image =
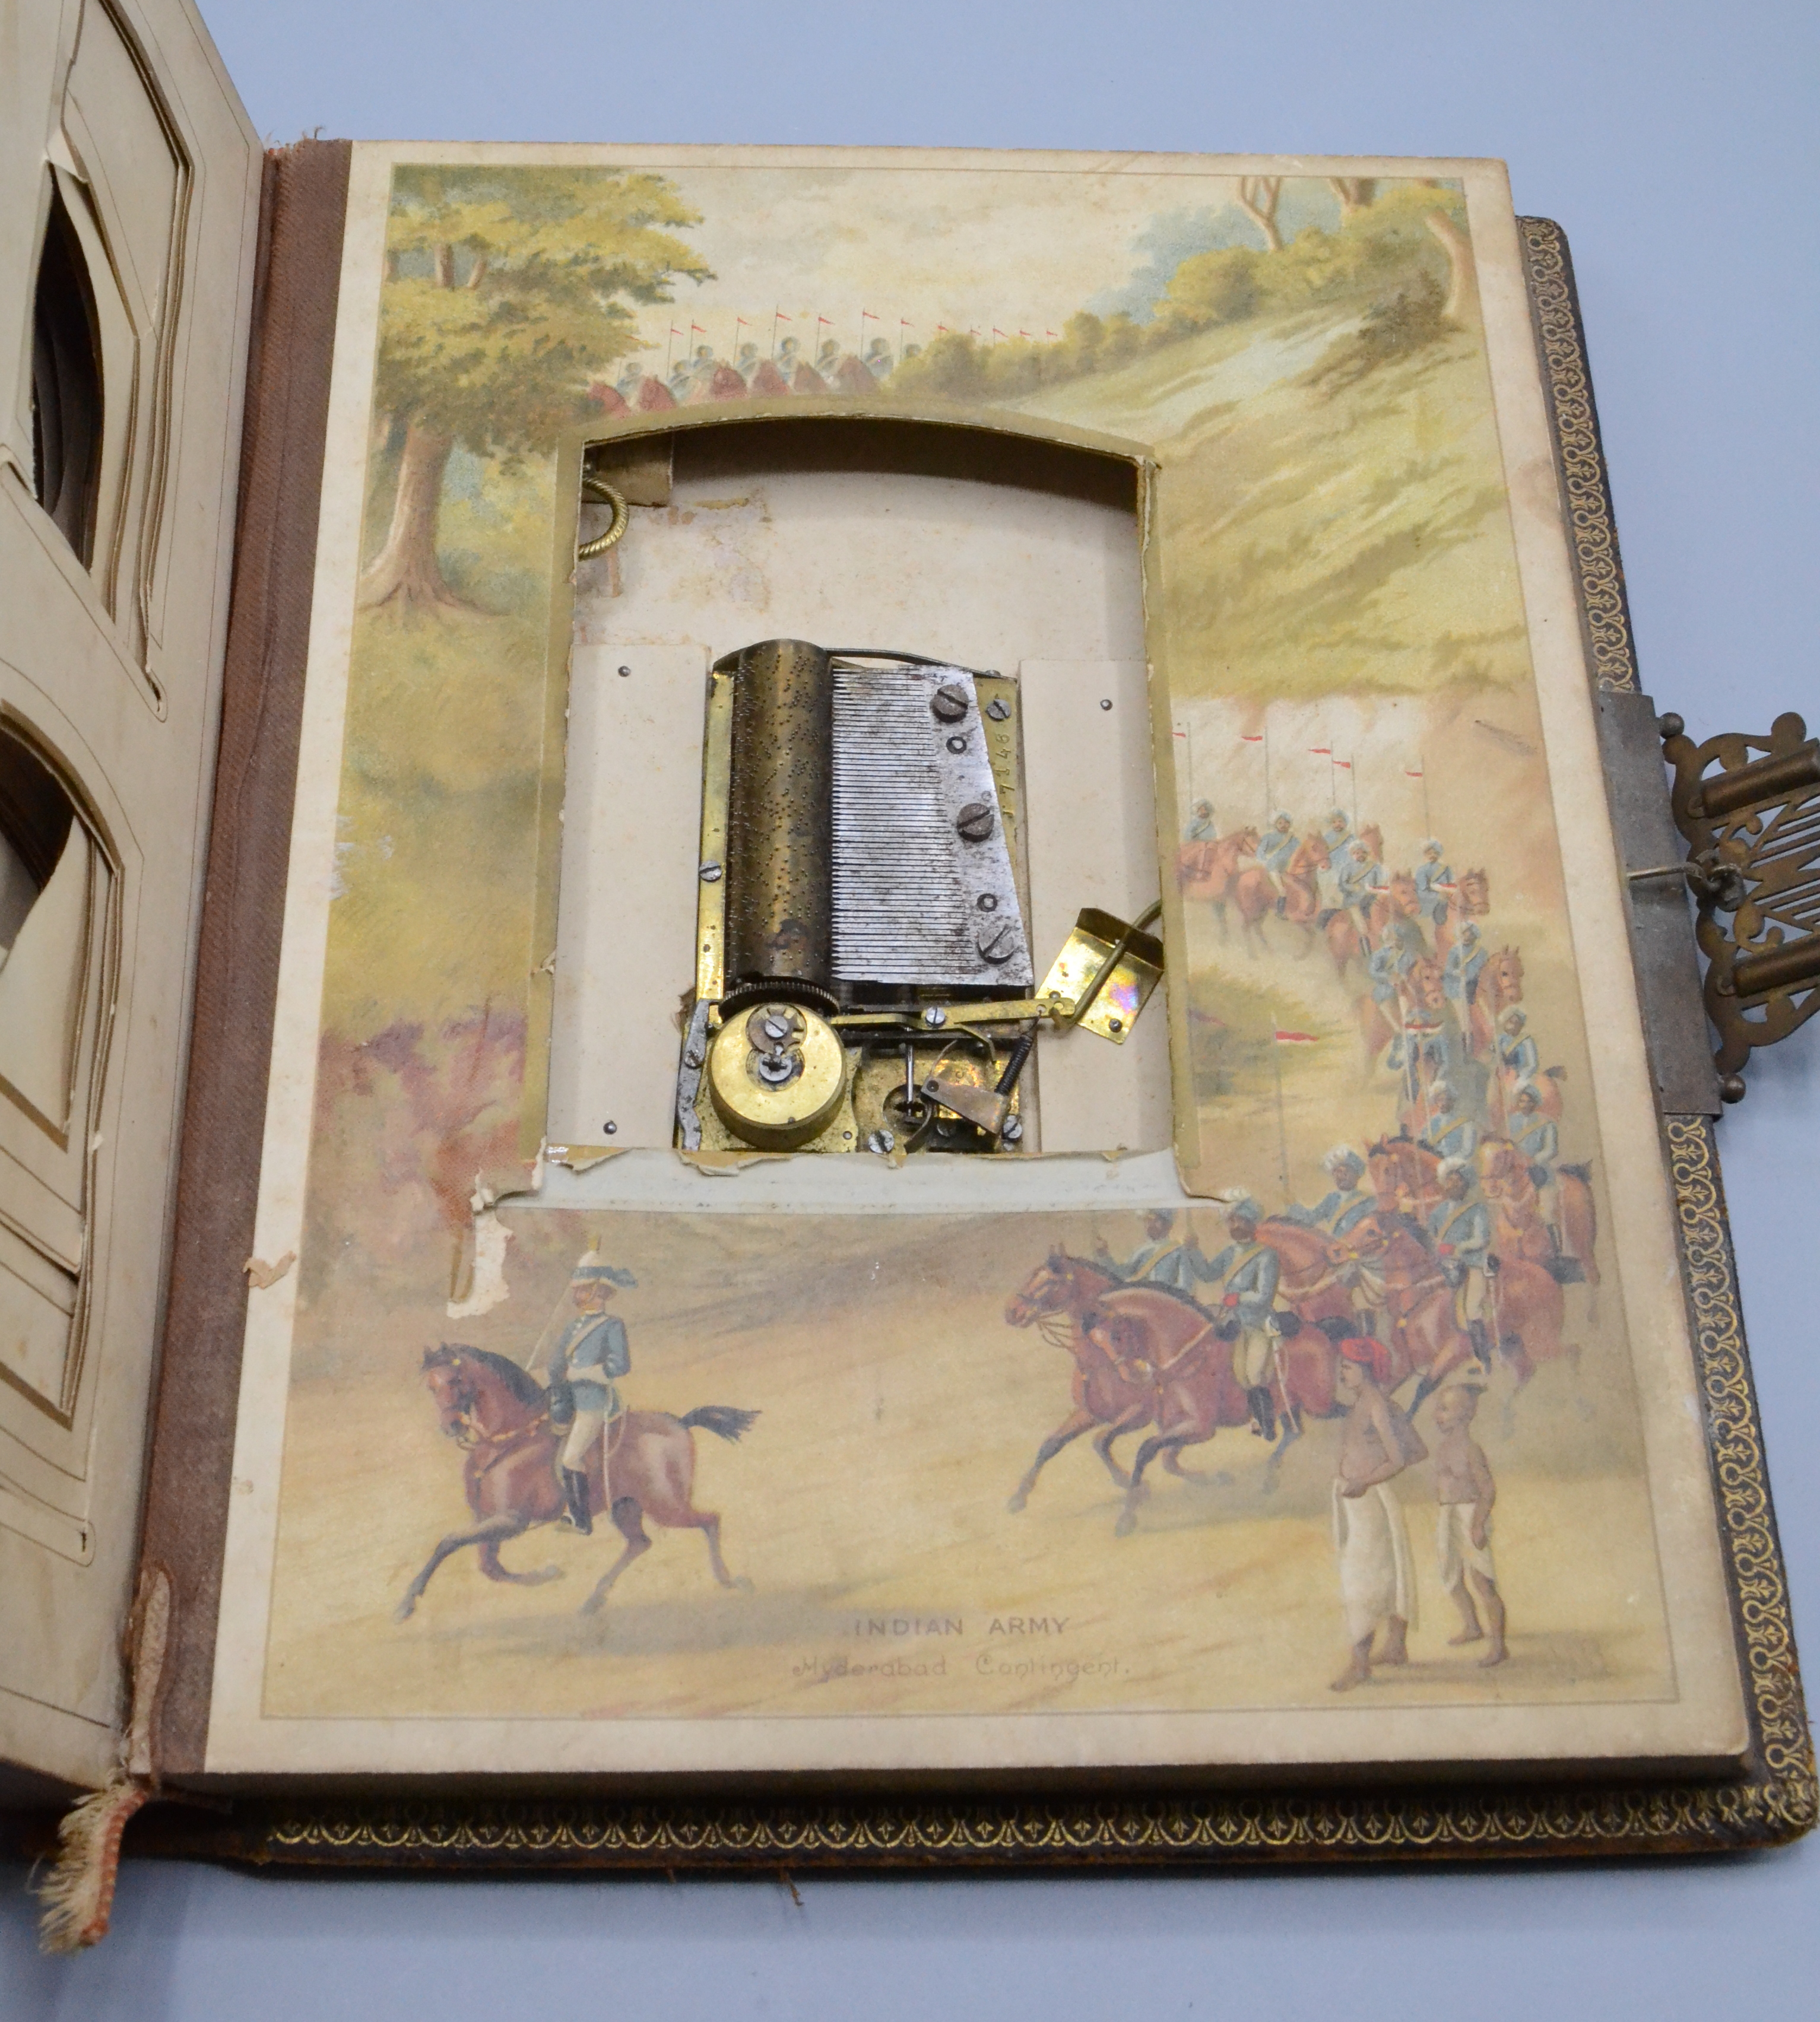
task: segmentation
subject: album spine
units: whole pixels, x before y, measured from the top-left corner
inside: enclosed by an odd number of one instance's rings
[[[167,1642],[148,1730],[152,1776],[193,1775],[203,1768],[245,1319],[298,761],[352,144],[306,140],[268,153],[264,169],[219,745],[206,860],[192,1032],[182,1124],[165,1323],[152,1411],[139,1582],[141,1596],[169,1582]]]

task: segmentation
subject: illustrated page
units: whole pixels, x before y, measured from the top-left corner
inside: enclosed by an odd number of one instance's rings
[[[209,1750],[210,1768],[594,1770],[1727,1760],[1745,1739],[1675,1243],[1514,217],[1495,163],[1336,163],[777,151],[382,148],[356,152],[293,869]],[[881,554],[897,511],[905,556],[950,554],[862,641],[1020,683],[1032,795],[1052,810],[1095,714],[1142,705],[1120,541],[1138,549],[1164,977],[1175,1144],[1002,1132],[970,1157],[898,1141],[930,1086],[909,1046],[898,1106],[783,1156],[688,1143],[695,1011],[695,908],[723,865],[693,840],[714,743],[708,668],[765,640],[836,641],[857,550]],[[991,569],[1058,571],[1064,525],[1100,553],[1064,596],[1007,590],[1000,630],[935,490],[864,496],[766,476],[760,430],[800,412],[964,423],[1124,462],[1134,502],[989,522]],[[674,458],[611,552],[569,568],[559,444],[692,432],[740,421],[749,469]],[[651,1008],[638,1045],[666,1078],[618,1103],[607,1025],[615,994]],[[749,1069],[787,1086],[807,995],[752,1014]],[[588,990],[562,966],[586,890]],[[1061,1116],[1056,1049],[1028,1113]],[[652,929],[612,941],[612,889]],[[581,697],[588,759],[566,748],[564,710]],[[1083,714],[1065,740],[1040,728],[1065,695]],[[948,730],[990,692],[967,673]],[[620,509],[584,503],[584,540]],[[1146,881],[1120,869],[1128,923]]]

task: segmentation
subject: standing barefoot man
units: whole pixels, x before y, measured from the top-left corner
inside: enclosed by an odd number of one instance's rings
[[[1409,1465],[1426,1457],[1427,1448],[1406,1418],[1387,1398],[1382,1386],[1390,1374],[1387,1349],[1373,1338],[1350,1338],[1341,1342],[1335,1384],[1337,1400],[1347,1408],[1332,1493],[1332,1518],[1342,1600],[1352,1652],[1347,1668],[1331,1684],[1335,1692],[1350,1691],[1371,1678],[1373,1636],[1381,1622],[1386,1631],[1378,1662],[1398,1666],[1407,1662],[1407,1634],[1416,1613],[1414,1568],[1401,1504],[1386,1484]]]
[[[1497,1586],[1489,1535],[1490,1516],[1496,1495],[1495,1483],[1483,1451],[1470,1434],[1482,1386],[1459,1381],[1445,1386],[1435,1400],[1434,1422],[1440,1435],[1434,1454],[1434,1478],[1438,1509],[1438,1544],[1440,1576],[1460,1613],[1461,1631],[1449,1641],[1459,1646],[1489,1639],[1488,1650],[1478,1659],[1481,1667],[1492,1667],[1506,1660],[1505,1609]]]

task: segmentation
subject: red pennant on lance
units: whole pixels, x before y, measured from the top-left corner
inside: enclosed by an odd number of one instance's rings
[[[1265,741],[1263,734],[1255,735],[1241,734],[1241,741],[1250,743],[1262,743]]]
[[[1310,755],[1322,756],[1332,758],[1332,754],[1330,747],[1310,747]]]
[[[1414,779],[1422,779],[1424,776],[1423,770],[1405,768],[1405,776]]]
[[[1353,761],[1339,760],[1336,758],[1332,761],[1336,768],[1350,770],[1353,768]]]
[[[1299,1031],[1278,1028],[1274,1031],[1274,1036],[1276,1043],[1282,1045],[1312,1045],[1318,1042],[1317,1035]]]

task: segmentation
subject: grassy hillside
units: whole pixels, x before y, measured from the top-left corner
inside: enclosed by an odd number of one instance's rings
[[[1029,400],[1030,410],[1155,443],[1162,467],[1158,527],[1170,557],[1163,609],[1172,675],[1182,693],[1306,696],[1346,690],[1410,694],[1466,684],[1515,684],[1529,672],[1522,609],[1482,348],[1475,334],[1444,329],[1345,383],[1365,359],[1365,329],[1357,310],[1297,313],[1216,329]]]

